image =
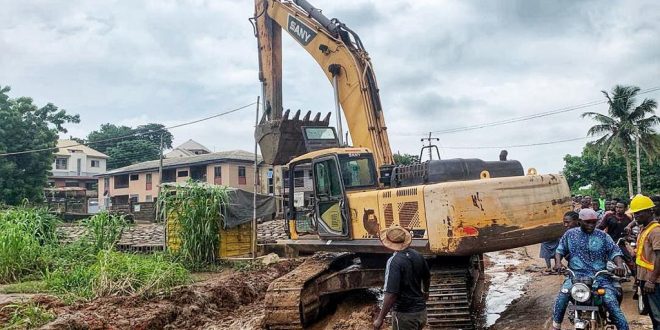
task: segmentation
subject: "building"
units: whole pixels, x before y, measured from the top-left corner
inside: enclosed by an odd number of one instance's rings
[[[162,178],[162,183],[175,182],[184,182],[190,179],[211,184],[222,185],[238,188],[248,191],[253,191],[254,183],[254,153],[238,150],[221,152],[207,153],[193,156],[168,158],[163,159]],[[159,173],[159,159],[136,164],[112,170],[98,176],[98,191],[103,206],[128,204],[130,200],[134,203],[153,202],[158,193]],[[270,168],[259,166],[259,177],[263,178],[264,182],[273,182],[267,178]],[[262,189],[259,184],[258,191],[267,190],[267,186]],[[257,160],[261,164],[261,156]]]
[[[84,188],[95,195],[97,190],[97,184],[98,180],[95,176],[106,172],[106,161],[108,156],[91,148],[72,140],[58,140],[57,147],[59,148],[55,154],[55,159],[52,165],[52,174],[48,180],[49,186],[54,188],[69,187],[77,187]]]
[[[191,139],[184,143],[164,155],[165,158],[169,158],[186,157],[211,153],[209,149],[195,141]]]

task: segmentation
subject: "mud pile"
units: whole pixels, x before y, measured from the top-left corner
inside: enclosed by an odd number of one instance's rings
[[[215,328],[250,329],[260,328],[263,315],[263,306],[260,305],[270,282],[295,268],[301,262],[292,260],[278,263],[261,270],[252,272],[234,272],[188,286],[178,288],[169,293],[147,299],[133,296],[127,296],[103,298],[89,302],[54,308],[58,318],[47,325],[46,329],[173,329]]]

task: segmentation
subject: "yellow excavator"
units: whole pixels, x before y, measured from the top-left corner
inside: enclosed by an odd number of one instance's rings
[[[293,271],[270,284],[266,297],[265,326],[270,329],[301,329],[318,319],[341,293],[351,290],[382,286],[385,261],[389,253],[378,240],[380,230],[399,225],[413,234],[412,247],[425,254],[432,269],[432,280],[428,311],[428,324],[433,328],[472,329],[476,326],[476,305],[481,301],[483,278],[483,253],[520,247],[557,238],[563,231],[560,219],[571,206],[570,192],[565,178],[558,174],[539,175],[533,168],[525,172],[521,164],[513,160],[485,161],[474,159],[433,160],[406,166],[394,165],[375,76],[369,56],[357,34],[337,19],[329,19],[305,0],[255,0],[255,24],[259,50],[260,77],[266,110],[255,132],[265,162],[286,167],[284,184],[286,228],[289,238],[281,243],[299,252],[336,252],[310,258]],[[282,106],[282,29],[314,58],[328,78],[334,91],[337,128],[329,127],[329,113],[321,120],[321,114],[300,116],[300,110],[291,119]],[[352,145],[343,139],[341,113],[345,117]]]

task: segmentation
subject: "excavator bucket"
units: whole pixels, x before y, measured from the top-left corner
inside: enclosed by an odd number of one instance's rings
[[[302,127],[306,126],[329,127],[330,112],[322,120],[320,119],[321,113],[317,113],[311,120],[311,111],[308,111],[304,118],[300,119],[300,109],[296,112],[293,118],[289,118],[290,110],[286,110],[284,114],[281,118],[268,120],[264,115],[255,131],[255,137],[259,144],[263,159],[267,164],[276,165],[285,165],[292,159],[307,152],[303,135]]]

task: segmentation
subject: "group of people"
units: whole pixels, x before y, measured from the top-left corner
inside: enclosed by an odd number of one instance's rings
[[[563,236],[557,241],[542,243],[541,256],[546,260],[547,272],[563,273],[562,260],[567,260],[567,265],[577,277],[593,276],[599,271],[606,269],[608,260],[617,265],[613,272],[617,276],[626,276],[625,260],[634,260],[637,280],[644,293],[641,298],[647,303],[654,330],[660,330],[660,256],[660,196],[649,197],[637,194],[630,202],[629,208],[626,202],[621,200],[605,202],[605,209],[601,212],[600,204],[587,197],[580,199],[579,209],[567,212],[564,217],[564,225],[567,229]],[[620,330],[629,330],[628,323],[619,305],[622,297],[620,291],[616,290],[610,277],[602,276],[595,279],[597,287],[605,289],[603,302],[609,313],[611,322]],[[571,278],[566,278],[556,299],[553,314],[553,329],[560,329],[570,298]],[[634,226],[640,226],[641,230],[637,239],[636,251],[634,257],[625,249],[621,249],[616,243],[629,232]],[[555,260],[555,265],[551,268],[550,259]]]
[[[596,228],[604,231],[611,237],[614,242],[618,242],[626,233],[626,228],[630,229],[630,225],[632,222],[632,215],[628,211],[626,201],[618,199],[606,200],[594,200],[589,196],[583,197],[573,197],[573,211],[565,212],[563,221],[564,226],[567,230],[578,226],[579,214],[582,210],[593,210],[597,219]],[[548,241],[541,244],[540,257],[544,259],[546,264],[545,274],[556,274],[555,270],[556,268],[552,266],[552,262],[555,258],[555,251],[559,244],[559,239]],[[622,251],[624,255],[624,260],[631,260],[632,256],[629,255],[628,251]],[[603,208],[600,207],[602,202]]]

